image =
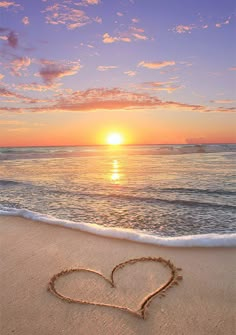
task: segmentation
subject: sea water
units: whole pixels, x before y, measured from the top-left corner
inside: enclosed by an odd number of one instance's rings
[[[225,144],[223,145],[162,145],[109,147],[105,146],[0,148],[0,215],[18,215],[37,220],[89,231],[99,234],[167,245],[226,245],[235,245],[236,231],[236,144]]]

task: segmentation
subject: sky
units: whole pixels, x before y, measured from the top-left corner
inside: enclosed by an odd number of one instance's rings
[[[236,4],[234,0],[60,0],[29,0],[0,1],[0,146],[80,145],[105,144],[108,133],[117,132],[122,134],[125,144],[228,143],[236,143],[236,45],[235,41],[236,25]]]

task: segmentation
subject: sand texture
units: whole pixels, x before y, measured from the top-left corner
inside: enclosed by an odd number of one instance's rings
[[[153,334],[202,335],[235,334],[235,316],[236,281],[235,248],[172,248],[141,244],[128,241],[102,237],[74,230],[31,221],[17,217],[2,217],[0,219],[0,237],[1,261],[0,284],[1,289],[0,330],[1,335],[15,334],[19,335],[66,334],[86,335]]]

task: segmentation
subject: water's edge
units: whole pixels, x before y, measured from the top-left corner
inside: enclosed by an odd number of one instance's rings
[[[67,220],[63,220],[47,215],[25,209],[18,209],[6,207],[1,207],[0,211],[0,215],[5,216],[13,216],[20,217],[36,221],[78,230],[102,236],[121,239],[129,240],[141,243],[159,245],[159,246],[180,247],[236,247],[236,233],[224,234],[214,234],[216,233],[197,235],[190,235],[178,237],[162,237],[144,233],[138,230],[105,227],[95,224],[80,222],[75,222]]]

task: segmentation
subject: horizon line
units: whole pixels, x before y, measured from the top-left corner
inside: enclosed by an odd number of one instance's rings
[[[236,144],[236,142],[208,142],[204,143],[159,143],[139,144],[125,144],[117,145],[113,146],[108,144],[85,144],[57,145],[28,145],[14,146],[12,145],[8,146],[4,146],[0,145],[0,148],[24,148],[28,147],[32,148],[43,147],[47,148],[48,147],[114,147],[119,148],[117,147],[136,146],[145,146],[164,145],[162,146],[171,145],[197,145],[232,145]]]

